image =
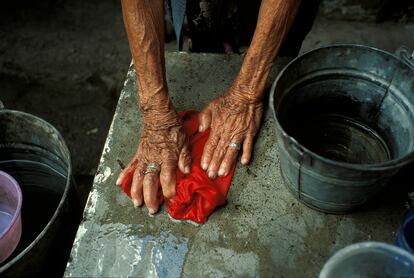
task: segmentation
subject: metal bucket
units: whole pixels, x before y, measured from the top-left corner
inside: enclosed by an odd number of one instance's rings
[[[62,256],[68,236],[63,230],[67,229],[66,223],[71,221],[73,214],[69,213],[77,206],[73,203],[76,199],[73,190],[70,155],[67,147],[62,137],[56,129],[42,119],[26,113],[0,108],[0,170],[7,172],[17,180],[20,185],[23,194],[22,219],[22,237],[15,251],[4,263],[0,264],[0,276],[37,276],[47,273],[51,275],[59,272],[63,273],[65,262],[56,263],[56,260]]]
[[[406,50],[401,50],[397,56],[375,48],[357,45],[336,45],[313,50],[291,61],[281,72],[276,79],[271,90],[270,103],[275,119],[282,175],[289,189],[300,201],[315,209],[330,213],[346,213],[362,205],[383,188],[390,179],[403,166],[414,161],[414,67]]]

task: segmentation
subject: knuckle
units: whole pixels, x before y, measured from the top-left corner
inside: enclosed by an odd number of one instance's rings
[[[190,156],[190,155],[189,151],[186,151],[182,152],[180,156],[180,160],[187,160]]]
[[[192,160],[191,156],[187,156],[186,158],[185,156],[184,162],[185,166],[190,166]]]
[[[210,145],[206,145],[204,149],[204,156],[206,156],[211,157],[213,153],[214,150],[212,146]]]
[[[220,146],[217,150],[216,149],[217,153],[218,158],[219,158],[223,157],[226,153],[227,150],[225,148],[221,147]]]
[[[167,173],[169,174],[164,174],[160,177],[160,181],[162,186],[167,186],[165,187],[171,186],[172,181],[172,177],[171,174]]]
[[[141,195],[137,189],[131,189],[131,197],[134,199],[141,199]]]
[[[239,152],[239,149],[235,148],[231,148],[229,147],[227,151],[231,156],[233,156]]]
[[[166,188],[173,188],[174,190],[175,186],[175,183],[173,178],[171,177],[167,177],[169,178],[160,179],[161,186],[166,190],[168,189]]]
[[[175,176],[175,171],[176,167],[172,167],[170,168],[164,168],[160,176],[160,181],[165,183],[169,183]]]
[[[205,148],[205,150],[204,155],[210,157],[213,155],[214,151],[214,150],[213,148],[209,146],[210,147]]]
[[[142,173],[138,168],[134,171],[133,176],[133,178],[137,180],[141,179],[142,175]]]
[[[151,173],[147,175],[145,179],[144,177],[143,183],[143,186],[146,187],[150,187],[153,183],[152,179],[152,175]]]
[[[246,139],[250,142],[252,142],[257,132],[257,130],[252,130],[254,131],[249,132],[246,137]]]
[[[133,184],[133,186],[131,186],[131,195],[135,195],[138,194],[139,189],[138,191],[138,185],[137,184]]]
[[[253,146],[253,141],[254,140],[250,139],[245,141],[247,142],[243,145],[245,145],[250,148],[251,147]]]
[[[163,196],[168,199],[172,199],[176,194],[176,192],[174,188],[169,188],[171,187],[164,189],[163,192]]]
[[[214,159],[210,164],[209,170],[213,170],[213,171],[218,169],[218,168],[220,164],[218,160],[219,159]]]
[[[254,145],[252,143],[248,143],[250,144],[247,144],[245,148],[243,148],[243,152],[248,152],[248,153],[252,152]]]
[[[226,161],[224,161],[221,166],[221,169],[225,170],[226,172],[229,167],[229,163]]]
[[[157,198],[156,194],[153,193],[155,192],[151,192],[149,191],[144,189],[144,198],[145,202],[148,206],[149,203],[150,205],[153,204],[157,204]]]

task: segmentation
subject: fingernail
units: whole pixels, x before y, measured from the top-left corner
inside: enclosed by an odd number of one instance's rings
[[[119,185],[117,186],[121,185],[122,180],[120,179],[122,178],[118,178],[116,181],[116,185]]]
[[[204,171],[206,171],[208,167],[208,164],[204,162],[204,164],[203,162],[201,166]]]
[[[199,125],[199,132],[202,132],[204,129],[203,125]]]
[[[138,208],[141,204],[137,201],[139,200],[133,199],[133,203],[135,208]]]
[[[187,166],[185,168],[185,174],[189,174],[190,172],[190,168],[191,167]]]
[[[224,169],[220,169],[218,173],[218,176],[224,176],[225,174],[225,173]]]
[[[248,162],[249,161],[245,158],[242,158],[241,161],[242,164],[246,165]]]
[[[148,208],[149,213],[151,214],[155,214],[156,212],[156,210],[152,208]]]
[[[213,171],[209,171],[208,174],[209,178],[211,179],[215,179],[215,177],[216,177],[214,172]]]

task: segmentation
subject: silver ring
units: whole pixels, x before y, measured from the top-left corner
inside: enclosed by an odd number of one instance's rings
[[[240,143],[232,142],[230,143],[229,143],[228,147],[234,149],[239,150],[241,149],[241,145]]]
[[[155,162],[149,162],[146,167],[146,169],[144,173],[144,175],[151,174],[158,174],[160,171],[160,164],[159,164]]]

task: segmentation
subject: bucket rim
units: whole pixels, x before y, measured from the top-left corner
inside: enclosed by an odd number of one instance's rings
[[[2,108],[0,111],[0,115],[5,113],[16,114],[20,116],[29,118],[32,120],[38,121],[45,125],[56,133],[58,140],[61,140],[63,150],[67,155],[68,162],[67,177],[65,188],[59,203],[54,213],[47,224],[31,243],[25,248],[21,252],[8,262],[0,267],[0,274],[2,273],[11,267],[26,255],[45,235],[52,225],[56,220],[66,200],[69,193],[70,186],[70,182],[72,175],[72,168],[71,157],[70,152],[61,134],[55,127],[45,120],[39,117],[32,114],[16,110]]]
[[[274,103],[276,86],[278,82],[282,77],[284,75],[285,71],[304,57],[308,56],[320,51],[332,48],[355,48],[373,51],[397,60],[406,65],[399,57],[387,51],[371,46],[356,44],[331,44],[333,45],[319,47],[306,52],[296,57],[283,67],[284,68],[280,71],[272,84],[269,99],[269,105],[276,123],[277,128],[282,132],[282,136],[288,139],[289,143],[295,145],[295,147],[303,151],[303,153],[315,159],[317,159],[327,164],[352,170],[371,171],[379,171],[388,170],[401,167],[408,164],[414,160],[414,150],[402,157],[386,161],[381,163],[367,164],[355,164],[333,160],[320,155],[314,152],[297,142],[295,138],[291,136],[284,130],[279,121],[277,116],[276,109],[273,104]]]
[[[388,243],[377,241],[365,241],[353,243],[344,247],[340,249],[331,256],[325,263],[319,275],[319,278],[323,278],[328,277],[329,271],[333,267],[337,264],[339,259],[343,258],[347,258],[351,256],[370,249],[371,248],[378,248],[376,249],[392,252],[394,256],[400,256],[411,262],[414,266],[414,255],[405,250],[404,249]]]

